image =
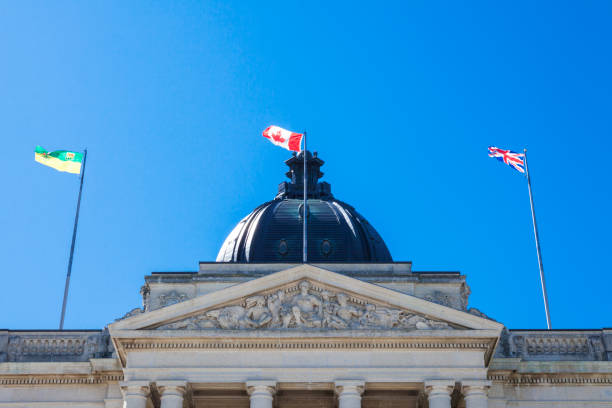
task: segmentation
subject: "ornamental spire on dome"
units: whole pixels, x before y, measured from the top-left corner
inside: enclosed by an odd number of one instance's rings
[[[285,174],[292,181],[288,182],[283,182],[279,184],[278,194],[276,198],[287,198],[296,199],[303,198],[303,156],[304,152],[299,152],[284,162],[291,169]],[[312,153],[306,150],[307,166],[307,192],[308,198],[321,199],[332,199],[331,186],[328,182],[319,182],[318,180],[325,174],[320,171],[320,167],[326,162],[317,157],[317,152]]]

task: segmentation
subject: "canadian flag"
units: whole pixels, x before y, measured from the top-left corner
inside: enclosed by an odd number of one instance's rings
[[[270,126],[263,131],[263,136],[268,139],[274,144],[278,146],[282,147],[288,150],[293,151],[299,152],[303,135],[304,134],[292,132],[288,130],[281,128],[277,126]]]

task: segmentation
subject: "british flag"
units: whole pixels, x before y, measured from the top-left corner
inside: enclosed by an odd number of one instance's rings
[[[525,173],[525,168],[524,157],[525,155],[521,153],[517,153],[510,150],[506,150],[495,147],[488,147],[489,153],[489,157],[494,157],[508,165],[512,166],[516,170],[522,173]]]

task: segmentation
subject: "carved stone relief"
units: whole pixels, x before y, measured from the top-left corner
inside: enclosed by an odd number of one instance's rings
[[[160,326],[158,329],[174,330],[185,329],[319,329],[334,330],[357,329],[401,329],[405,330],[430,329],[452,329],[450,325],[444,322],[434,320],[402,310],[375,304],[348,294],[314,286],[311,282],[304,280],[295,285],[269,293],[254,295],[237,304],[202,312],[188,318]]]
[[[140,290],[140,293],[142,296],[143,311],[149,311],[150,295],[151,290],[149,284],[146,284],[142,286]]]
[[[69,336],[51,335],[43,336],[39,335],[19,336],[10,336],[8,343],[8,361],[20,362],[21,361],[54,361],[59,358],[63,361],[79,361],[94,357],[105,355],[107,351],[107,338],[103,335],[96,334],[88,336]]]
[[[188,300],[188,296],[186,294],[175,291],[171,291],[166,293],[159,295],[157,299],[158,307],[164,307]]]
[[[520,335],[510,334],[509,351],[511,357],[521,357],[526,359],[539,358],[547,359],[551,358],[556,359],[561,358],[565,360],[578,358],[597,361],[601,360],[605,360],[605,348],[601,336],[597,335],[587,336],[583,334],[551,333],[544,334],[534,333],[528,333]]]

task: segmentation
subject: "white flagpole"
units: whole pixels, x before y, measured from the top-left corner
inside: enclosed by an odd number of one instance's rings
[[[85,170],[87,151],[85,148],[84,152],[81,172],[79,193],[78,195],[77,206],[73,231],[69,260],[64,292],[60,322],[59,326],[59,330],[63,330],[69,287],[75,244],[79,215],[81,199]]]
[[[544,303],[548,330],[551,330],[551,323],[547,293],[545,279],[544,275],[543,264],[539,240],[538,228],[537,227],[532,190],[530,179],[530,175],[527,162],[527,149],[524,149],[525,167],[527,177],[529,194],[530,199],[532,219],[538,260]]]
[[[307,263],[307,207],[307,152],[306,148],[307,148],[306,140],[307,136],[307,132],[305,130],[303,138],[304,139],[303,158],[303,173],[304,171],[303,179],[303,196],[304,201],[303,206],[303,263]]]

